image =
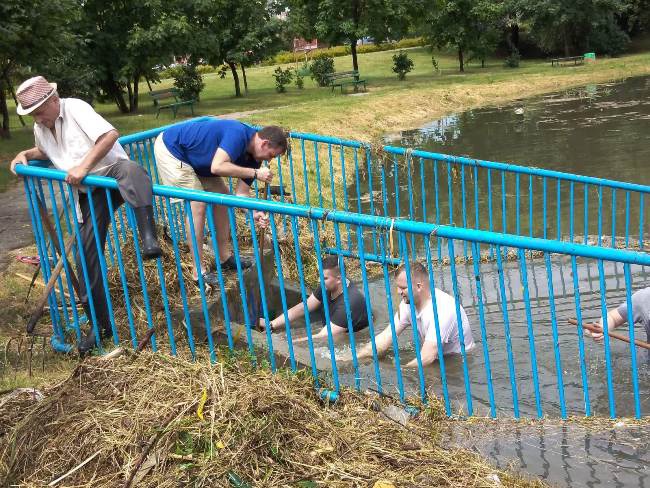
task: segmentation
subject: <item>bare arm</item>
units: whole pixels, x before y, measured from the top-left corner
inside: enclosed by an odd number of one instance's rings
[[[607,313],[607,321],[608,329],[611,331],[627,322],[619,313],[617,309],[613,309]],[[603,333],[589,332],[588,333],[589,336],[590,334],[595,341],[600,342],[604,340]],[[599,324],[602,330],[603,325],[603,321],[602,316],[599,322]]]
[[[425,340],[420,352],[420,356],[423,367],[431,364],[437,359],[438,355],[438,351],[437,344],[431,341],[426,341]],[[414,368],[418,367],[417,361],[417,357],[407,363],[404,367],[410,368]]]
[[[227,152],[220,148],[218,148],[212,161],[211,166],[211,173],[218,176],[228,176],[240,178],[255,178],[257,174],[257,179],[263,181],[271,183],[273,175],[270,169],[262,167],[256,170],[252,168],[243,167],[235,164],[231,161],[230,157]]]
[[[304,305],[302,301],[290,308],[287,312],[288,317],[290,322],[296,319],[304,316]],[[271,321],[271,326],[272,330],[276,330],[282,327],[286,324],[284,314],[283,312]],[[322,304],[312,293],[307,300],[307,307],[309,312],[313,312],[315,310]],[[260,326],[264,327],[264,319],[260,319]]]
[[[379,334],[375,337],[375,341],[377,353],[378,357],[382,355],[389,349],[392,344],[392,334],[390,324]],[[363,359],[368,358],[373,356],[372,349],[372,344],[373,343],[369,342],[357,351],[357,359]]]
[[[15,169],[16,164],[23,164],[27,165],[29,160],[47,160],[48,156],[44,153],[37,147],[34,147],[29,149],[19,152],[14,158],[11,162],[10,168],[13,173],[16,174]]]
[[[105,133],[98,138],[93,146],[83,159],[79,165],[69,170],[65,180],[71,184],[79,184],[84,177],[88,174],[97,163],[107,155],[119,137],[118,131],[113,129]]]

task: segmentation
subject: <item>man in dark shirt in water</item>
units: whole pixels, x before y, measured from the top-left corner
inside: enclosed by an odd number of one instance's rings
[[[348,332],[348,324],[343,291],[343,283],[337,256],[327,256],[322,260],[324,281],[323,282],[327,295],[327,301],[332,337],[336,337]],[[346,280],[352,328],[356,332],[368,327],[368,319],[365,298],[354,283]],[[307,299],[307,308],[310,313],[323,306],[323,296],[320,284]],[[304,316],[305,312],[303,302],[300,302],[287,311],[289,322],[293,321]],[[270,321],[272,331],[281,330],[285,325],[285,318],[283,313]],[[325,339],[328,335],[328,328],[326,324],[318,333],[311,337],[316,340]],[[265,327],[265,321],[262,317],[259,322],[260,329]],[[306,341],[307,337],[293,341],[298,342]]]

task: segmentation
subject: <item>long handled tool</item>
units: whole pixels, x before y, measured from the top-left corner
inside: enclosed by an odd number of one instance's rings
[[[44,290],[39,299],[27,323],[26,330],[28,334],[32,333],[36,324],[42,315],[44,308],[48,301],[49,296],[56,283],[64,265],[64,260],[72,248],[75,242],[75,235],[70,235],[66,243],[64,252],[65,254],[61,255],[46,285]]]
[[[48,301],[48,298],[60,275],[67,257],[75,242],[75,235],[71,234],[68,238],[56,265],[46,285],[44,290],[27,323],[26,330],[28,334],[32,333],[36,324],[42,315],[44,308]],[[42,222],[51,239],[58,245],[58,249],[63,248],[46,212],[40,198],[36,194],[37,203]],[[70,275],[70,280],[74,290],[77,294],[77,296],[81,296],[79,284],[75,274],[69,264],[68,268]]]
[[[603,329],[598,324],[592,323],[588,323],[584,322],[580,325],[585,329],[595,333],[603,333]],[[613,331],[609,331],[608,336],[620,340],[627,343],[631,343],[629,339],[626,335],[618,333]],[[639,347],[650,350],[650,343],[638,339],[634,339],[634,344]],[[578,325],[577,319],[569,319],[568,322],[572,325]]]

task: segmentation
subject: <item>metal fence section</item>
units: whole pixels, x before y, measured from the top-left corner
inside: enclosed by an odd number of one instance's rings
[[[388,147],[377,151],[361,143],[293,132],[291,148],[284,161],[277,160],[279,181],[278,202],[160,186],[152,146],[162,128],[121,138],[124,148],[153,175],[155,215],[168,252],[153,262],[142,262],[132,209],[125,204],[116,210],[110,193],[118,187],[113,179],[88,175],[84,182],[95,195],[105,194],[113,215],[100,265],[115,344],[130,343],[134,348],[149,329],[153,329],[152,349],[217,361],[221,348],[246,350],[256,362],[309,369],[325,397],[334,397],[343,385],[429,402],[433,395],[441,400],[447,414],[531,417],[606,414],[612,417],[645,414],[643,393],[650,385],[647,355],[633,344],[640,331],[628,324],[623,330],[630,341],[628,345],[605,334],[602,346],[583,336],[582,325],[624,302],[632,309],[632,293],[647,281],[645,266],[650,265],[650,255],[607,245],[604,228],[617,237],[617,216],[625,221],[622,246],[643,246],[644,187],[553,172]],[[46,282],[54,275],[56,284],[48,298],[54,349],[69,353],[94,318],[84,316],[71,272],[81,245],[73,191],[60,171],[36,165],[18,166],[17,172],[23,177],[36,243]],[[411,278],[410,263],[416,259],[427,267],[426,286],[443,290],[455,299],[454,311],[443,310],[431,296],[437,343],[443,343],[438,317],[449,312],[461,323],[461,305],[467,313],[476,347],[425,365],[421,357],[422,339],[414,325],[398,337],[394,315],[402,299],[395,291],[394,265],[405,263],[409,297],[420,284]],[[289,321],[288,310],[319,286],[325,296],[322,257],[326,254],[338,255],[343,280],[355,281],[365,297],[370,327],[355,333],[352,328],[347,292],[344,287],[348,333],[341,339],[332,337],[327,303],[323,302],[323,318],[306,312],[304,320]],[[216,257],[218,235],[211,209],[217,205],[226,206],[236,270],[228,272],[214,259],[219,286],[208,289],[199,274],[197,287],[188,272],[192,257],[198,257],[199,246]],[[197,242],[190,202],[203,202],[208,205],[205,242]],[[254,210],[271,213],[270,225],[265,237],[252,222]],[[376,336],[386,328],[393,341],[385,355],[377,354]],[[273,334],[267,324],[276,316],[283,316],[287,324],[282,332]],[[326,325],[327,340],[317,343],[311,335]],[[89,282],[83,256],[77,279]],[[419,312],[410,300],[411,325],[417,322]],[[360,348],[371,349],[370,360],[358,359]],[[241,258],[251,256],[254,266],[245,270]],[[268,326],[257,331],[259,319]],[[615,203],[621,195],[625,206]],[[567,325],[574,317],[578,325]]]

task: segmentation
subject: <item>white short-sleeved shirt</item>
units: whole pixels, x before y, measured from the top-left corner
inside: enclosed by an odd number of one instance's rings
[[[114,127],[102,117],[87,103],[82,100],[73,98],[60,99],[60,113],[55,123],[56,138],[49,128],[37,123],[34,124],[35,146],[48,156],[56,168],[67,171],[80,164],[85,156],[92,148],[100,136],[114,129]],[[103,169],[116,163],[121,160],[129,160],[128,155],[117,141],[106,156],[97,163],[90,173],[101,173]]]
[[[457,320],[456,303],[454,298],[448,294],[436,288],[435,293],[443,355],[452,354],[459,354],[461,351]],[[416,312],[416,319],[420,342],[428,341],[437,344],[437,340],[432,302],[430,299],[421,310]],[[401,301],[394,319],[397,333],[401,333],[404,329],[411,326],[411,312],[410,305]],[[465,347],[466,352],[471,350],[475,345],[469,323],[465,311],[461,305],[460,309]]]

